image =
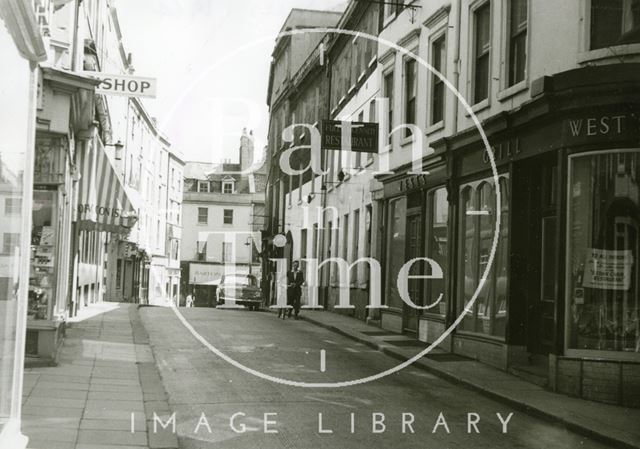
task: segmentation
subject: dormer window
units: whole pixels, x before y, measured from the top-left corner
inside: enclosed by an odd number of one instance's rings
[[[235,192],[235,179],[231,178],[232,177],[228,177],[222,180],[222,193],[227,194],[234,194]]]
[[[198,181],[198,192],[207,193],[211,192],[210,191],[210,183],[207,181]]]

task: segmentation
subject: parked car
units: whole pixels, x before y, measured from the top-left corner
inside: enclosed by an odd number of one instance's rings
[[[248,274],[230,274],[222,277],[217,290],[217,300],[218,306],[225,306],[229,307],[240,306],[245,306],[252,310],[258,310],[262,303],[262,294],[256,277]]]

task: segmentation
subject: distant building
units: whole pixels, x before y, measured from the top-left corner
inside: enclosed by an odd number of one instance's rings
[[[251,273],[259,277],[261,273],[259,254],[259,243],[260,231],[264,228],[266,172],[264,167],[248,169],[252,166],[254,157],[253,134],[243,129],[238,152],[240,162],[219,164],[200,162],[186,162],[184,169],[183,215],[182,219],[183,229],[181,257],[181,291],[183,296],[195,291],[197,304],[213,301],[216,286],[225,271],[225,267],[235,263],[234,272]],[[233,243],[225,240],[223,233],[231,231],[239,233]],[[251,232],[259,240],[254,243]]]

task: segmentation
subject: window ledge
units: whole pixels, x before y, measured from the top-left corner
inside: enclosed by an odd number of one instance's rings
[[[426,131],[426,135],[429,135],[441,130],[444,129],[444,120],[442,120],[438,122],[427,127]]]
[[[489,99],[487,98],[471,106],[471,109],[474,114],[476,114],[489,107],[490,103],[489,104]],[[470,118],[470,115],[467,110],[466,112],[465,110],[465,115]]]
[[[396,13],[393,13],[389,15],[390,16],[384,18],[383,21],[383,28],[387,27],[390,23],[394,21],[396,17]]]
[[[504,101],[524,91],[527,91],[529,88],[528,80],[526,79],[514,85],[504,89],[497,93],[497,97],[500,102]]]
[[[577,55],[577,63],[582,64],[593,61],[610,59],[619,61],[620,57],[621,56],[640,55],[640,43],[634,43],[630,44],[627,44],[586,51],[582,52]]]
[[[414,141],[414,137],[413,134],[408,135],[410,136],[402,136],[401,139],[400,144],[401,146],[405,146],[413,142]]]

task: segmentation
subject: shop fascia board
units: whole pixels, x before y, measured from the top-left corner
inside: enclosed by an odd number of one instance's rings
[[[73,127],[77,130],[88,129],[93,122],[94,115],[95,95],[95,88],[101,81],[94,79],[85,76],[59,69],[45,66],[41,67],[42,71],[44,86],[50,88],[55,93],[63,94],[70,98],[72,111]],[[40,114],[43,118],[47,116],[46,110],[47,106],[45,103],[45,110]],[[63,128],[67,130],[69,126]]]

